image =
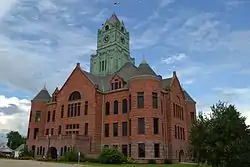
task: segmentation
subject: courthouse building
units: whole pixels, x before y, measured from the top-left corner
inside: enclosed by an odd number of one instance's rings
[[[137,68],[135,64],[135,59],[130,56],[129,39],[129,33],[123,22],[119,20],[114,13],[103,25],[98,31],[97,36],[97,49],[95,55],[91,55],[90,64],[90,72],[84,71],[79,62],[61,88],[57,87],[51,95],[44,87],[32,100],[29,123],[27,145],[38,156],[47,154],[49,152],[52,157],[59,153],[62,155],[73,147],[89,156],[97,156],[100,154],[102,147],[116,147],[123,152],[126,156],[130,156],[139,162],[151,159],[155,159],[159,161],[166,159],[170,159],[184,161],[188,156],[188,134],[192,121],[195,117],[196,113],[196,103],[187,92],[182,87],[175,71],[171,78],[163,78],[155,72],[144,59]]]

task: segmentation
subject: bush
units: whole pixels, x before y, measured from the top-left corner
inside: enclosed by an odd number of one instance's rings
[[[100,163],[107,164],[122,164],[125,160],[125,158],[122,152],[121,153],[118,149],[114,148],[103,148],[103,149],[99,157]]]
[[[19,157],[33,157],[33,151],[27,149],[29,148],[26,146],[20,151]]]
[[[65,153],[63,157],[59,159],[62,161],[63,160],[64,161],[73,162],[77,162],[78,160],[78,154],[77,150],[73,149],[74,150],[71,150]],[[83,162],[84,160],[84,155],[82,152],[80,155],[80,161]]]
[[[164,164],[172,164],[172,160],[166,159],[164,160]]]
[[[133,158],[131,157],[126,157],[126,163],[129,164],[135,164],[135,162]]]
[[[149,161],[148,159],[148,164],[156,164],[156,160],[154,159],[150,159]]]

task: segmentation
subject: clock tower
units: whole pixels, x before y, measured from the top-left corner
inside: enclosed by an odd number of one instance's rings
[[[102,76],[110,75],[111,74],[117,71],[127,62],[132,62],[134,65],[134,58],[130,58],[129,41],[129,33],[126,29],[124,23],[118,19],[115,13],[104,23],[101,29],[98,29],[97,42],[97,51],[96,55],[92,55],[91,57],[90,66],[90,72],[95,75]]]

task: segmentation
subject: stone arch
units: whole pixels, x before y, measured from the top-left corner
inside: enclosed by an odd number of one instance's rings
[[[179,152],[179,162],[182,162],[184,159],[184,152],[185,151],[181,150]]]
[[[48,156],[52,158],[53,159],[57,159],[57,155],[58,157],[57,153],[57,149],[54,147],[50,147],[48,150]]]
[[[81,99],[81,95],[80,92],[76,91],[75,91],[71,93],[69,97],[68,101],[72,101],[79,100]]]

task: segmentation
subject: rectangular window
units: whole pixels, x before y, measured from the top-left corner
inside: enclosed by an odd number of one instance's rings
[[[115,116],[116,115],[118,114],[119,105],[117,100],[115,100],[114,103],[114,112],[113,110]]]
[[[183,140],[185,140],[185,131],[183,127],[182,131],[183,129]]]
[[[47,122],[51,122],[50,121],[51,114],[50,111],[48,111],[47,118]]]
[[[153,92],[152,95],[152,105],[154,109],[157,109],[158,107],[158,97],[157,93]]]
[[[35,128],[34,130],[33,139],[36,139],[39,133],[39,128]]]
[[[87,136],[88,134],[88,123],[85,123],[85,128],[84,135]]]
[[[46,129],[46,135],[49,135],[49,129]]]
[[[144,92],[138,92],[137,95],[137,108],[140,108],[138,109],[143,108],[144,108]]]
[[[109,124],[107,123],[103,126],[106,126],[104,127],[105,129],[105,137],[109,137]]]
[[[77,115],[80,116],[81,108],[81,103],[78,103],[77,110]]]
[[[159,134],[159,118],[153,118],[153,128],[154,134]]]
[[[183,136],[183,131],[181,127],[180,128],[180,138],[182,141],[183,137],[182,134]]]
[[[128,110],[128,108],[127,99],[123,99],[122,102],[122,110],[123,114],[126,114]]]
[[[102,71],[104,71],[104,61],[102,61]]]
[[[111,86],[111,90],[114,90],[114,83],[112,83]]]
[[[154,152],[155,158],[159,158],[160,156],[160,144],[156,144],[155,142],[154,147]]]
[[[127,122],[122,122],[122,136],[127,136],[127,130],[128,132],[127,126]]]
[[[55,110],[53,110],[52,119],[53,123],[55,120]]]
[[[138,118],[138,134],[145,134],[145,119],[143,118]]]
[[[129,96],[129,110],[131,111],[132,106],[131,105],[131,93]]]
[[[61,118],[65,117],[64,116],[64,105],[61,105]]]
[[[113,136],[116,137],[118,136],[118,123],[113,123]]]
[[[132,150],[132,146],[133,145],[129,144],[129,155],[127,156],[131,157]]]
[[[180,139],[180,129],[178,125],[177,128],[177,138]]]
[[[71,110],[70,114],[70,117],[73,117],[74,115],[74,104],[70,104],[70,109],[71,107],[70,112]]]
[[[84,114],[87,115],[88,113],[88,101],[85,101]]]
[[[59,125],[58,130],[58,135],[62,134],[61,133],[61,129],[62,131],[61,127],[62,129],[61,125]]]
[[[120,88],[118,86],[118,82],[115,82],[115,89],[116,89]]]
[[[40,122],[41,118],[41,111],[36,111],[35,122]]]
[[[129,156],[128,155],[128,146],[126,145],[122,145],[122,152],[125,157]]]
[[[54,128],[52,128],[51,131],[51,135],[54,135]]]
[[[141,158],[145,158],[145,144],[143,143],[139,143],[138,146],[138,157]]]
[[[174,128],[175,126],[174,135],[177,140],[177,126],[175,124]]]
[[[173,108],[174,118],[176,115],[176,110],[175,103],[173,103]]]
[[[131,123],[131,119],[129,119],[129,136],[131,136],[131,129],[132,131]]]
[[[71,105],[74,105],[74,111],[73,116],[77,116],[78,112],[77,111],[78,107],[77,109],[77,103]]]
[[[67,117],[70,117],[71,109],[70,104],[68,104],[68,108]]]

